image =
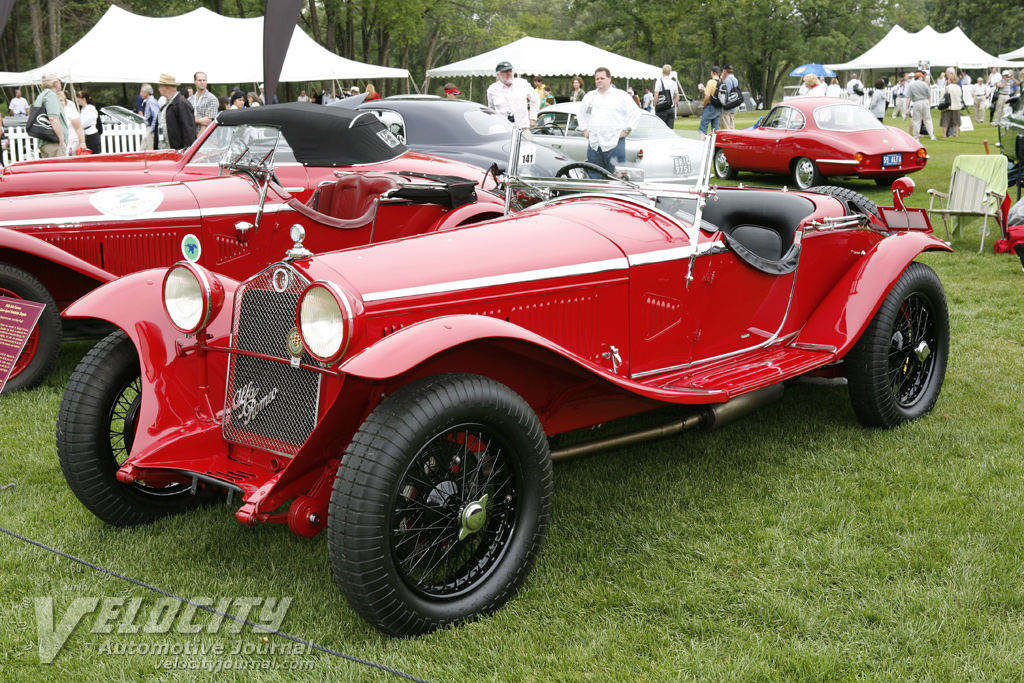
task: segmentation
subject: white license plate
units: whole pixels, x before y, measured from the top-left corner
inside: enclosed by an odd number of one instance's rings
[[[902,153],[895,153],[893,154],[887,154],[883,155],[882,160],[882,167],[897,166],[901,165],[902,161]]]
[[[690,156],[677,156],[673,157],[673,171],[675,175],[682,175],[687,176],[691,174]]]

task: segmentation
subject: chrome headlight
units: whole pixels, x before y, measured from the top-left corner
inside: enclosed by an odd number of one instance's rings
[[[297,314],[297,325],[303,346],[312,356],[323,362],[330,362],[342,356],[346,351],[353,335],[353,320],[352,307],[344,293],[329,282],[319,281],[310,285],[300,297]]]
[[[170,321],[175,328],[186,334],[192,334],[204,328],[217,313],[224,302],[224,289],[219,280],[204,269],[190,262],[182,261],[171,267],[165,275],[163,282],[163,305]]]

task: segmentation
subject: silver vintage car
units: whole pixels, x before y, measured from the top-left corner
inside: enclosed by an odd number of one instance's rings
[[[636,181],[655,182],[676,182],[693,183],[698,177],[702,146],[695,131],[674,131],[652,113],[643,112],[640,122],[626,139],[626,163],[620,170],[625,171],[629,178]],[[534,142],[553,149],[564,154],[577,162],[586,162],[588,141],[578,128],[577,114],[581,103],[561,103],[544,108],[539,113],[536,126],[532,130]]]

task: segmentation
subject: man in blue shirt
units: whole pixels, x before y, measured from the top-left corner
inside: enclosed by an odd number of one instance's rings
[[[155,138],[157,127],[160,107],[157,101],[153,96],[153,87],[149,84],[142,84],[140,92],[140,96],[142,99],[142,111],[149,135],[143,135],[142,146],[142,151],[147,151],[155,149]]]

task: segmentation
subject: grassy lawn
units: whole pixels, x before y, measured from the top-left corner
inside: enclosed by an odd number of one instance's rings
[[[1024,396],[1023,276],[1017,257],[985,253],[978,255],[977,222],[953,240],[957,253],[924,255],[943,281],[949,302],[952,344],[946,382],[935,411],[917,422],[892,431],[867,430],[857,423],[842,385],[801,383],[789,387],[783,400],[719,431],[699,432],[555,466],[554,514],[548,540],[524,590],[495,616],[412,640],[388,640],[354,615],[332,581],[324,535],[304,541],[277,524],[246,528],[222,505],[132,530],[107,528],[77,502],[63,479],[55,454],[54,425],[63,385],[90,345],[65,345],[58,369],[42,388],[0,398],[0,485],[16,482],[16,489],[0,492],[0,525],[182,596],[221,599],[253,596],[293,598],[281,630],[436,681],[1020,681],[1024,670],[1024,476],[1019,415]],[[162,632],[157,619],[151,632],[105,632],[95,615],[85,616],[51,665],[40,664],[35,601],[52,596],[57,622],[77,597],[140,598],[142,615],[153,617],[158,596],[0,534],[0,681],[214,679],[210,672],[157,669],[169,657],[140,652],[146,646],[264,647],[285,642],[244,628],[238,634],[214,627],[208,614],[194,617],[202,633]],[[216,673],[217,679],[383,681],[395,677],[323,654],[250,654],[259,670]],[[997,140],[986,124],[957,140],[933,141],[911,205],[927,206],[927,187],[947,189],[950,164],[957,153],[984,153],[983,139]],[[891,196],[868,180],[838,182],[886,204]],[[743,183],[782,186],[786,178],[740,174]],[[179,655],[186,665],[236,657]],[[738,126],[751,125],[756,114],[739,114]],[[682,119],[677,128],[697,128],[697,119]],[[125,645],[137,647],[135,654],[117,654]]]

